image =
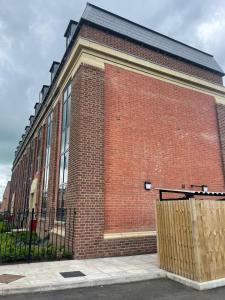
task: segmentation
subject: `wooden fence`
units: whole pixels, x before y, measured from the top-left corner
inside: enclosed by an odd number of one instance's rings
[[[188,200],[157,201],[156,209],[157,211],[157,225],[158,247],[161,268],[184,277],[201,282],[212,280],[225,277],[225,202],[213,200],[201,200],[192,199]]]

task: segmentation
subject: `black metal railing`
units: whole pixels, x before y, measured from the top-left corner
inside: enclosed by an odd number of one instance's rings
[[[29,210],[15,213],[5,212],[0,214],[0,264],[4,263],[13,262],[27,261],[29,262],[37,260],[48,260],[69,259],[73,257],[74,251],[73,243],[74,239],[75,209],[65,209],[60,212],[61,217],[59,216],[59,212],[54,209],[47,211],[35,212],[34,209],[30,211]]]

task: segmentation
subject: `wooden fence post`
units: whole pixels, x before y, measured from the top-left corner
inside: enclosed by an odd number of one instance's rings
[[[193,246],[194,254],[195,272],[195,280],[200,281],[201,281],[201,258],[199,246],[199,239],[198,220],[197,221],[198,215],[198,208],[196,208],[196,201],[195,199],[191,199],[189,200],[191,212],[192,231]]]

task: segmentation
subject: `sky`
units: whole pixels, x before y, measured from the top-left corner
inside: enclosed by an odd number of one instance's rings
[[[33,108],[43,84],[49,84],[50,80],[49,69],[53,60],[60,61],[65,50],[65,42],[64,33],[70,19],[78,21],[86,5],[86,1],[80,0],[0,0],[0,200],[7,182],[10,178],[14,152],[23,133],[25,126],[29,124],[29,116],[34,112]],[[90,0],[90,2],[152,29],[198,48],[214,55],[219,64],[225,69],[225,0],[192,0],[186,1],[180,0]]]

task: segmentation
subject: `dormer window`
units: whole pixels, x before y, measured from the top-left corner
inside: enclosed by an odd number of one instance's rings
[[[34,116],[32,114],[29,119],[30,123],[31,126],[34,120]]]
[[[27,134],[29,130],[30,126],[26,126],[25,129],[25,133]]]
[[[76,21],[72,20],[70,20],[70,21],[65,32],[64,37],[66,37],[66,47],[68,47],[71,41],[75,31],[78,23]]]
[[[39,95],[39,101],[40,103],[44,100],[49,88],[49,86],[45,85],[43,85]]]
[[[52,65],[49,71],[51,74],[51,82],[52,82],[59,67],[60,63],[55,61],[53,61]]]
[[[39,111],[40,103],[36,102],[35,106],[34,107],[35,111],[35,115],[37,115],[38,111]]]

